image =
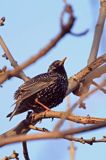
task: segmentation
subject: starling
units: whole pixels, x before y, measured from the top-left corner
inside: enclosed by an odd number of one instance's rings
[[[58,60],[54,61],[49,67],[47,73],[44,73],[36,76],[32,78],[19,87],[17,91],[15,92],[14,97],[16,101],[15,103],[15,107],[13,111],[6,116],[11,118],[9,119],[11,120],[13,116],[29,110],[33,110],[35,114],[36,113],[39,113],[52,108],[60,104],[63,100],[65,96],[67,90],[68,84],[68,80],[66,72],[64,67],[64,63],[66,59],[66,56],[62,61]]]

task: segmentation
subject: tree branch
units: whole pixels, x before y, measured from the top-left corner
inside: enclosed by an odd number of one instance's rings
[[[96,137],[92,137],[91,139],[84,139],[83,137],[79,138],[74,137],[70,135],[66,135],[68,136],[65,136],[65,139],[72,141],[79,142],[83,144],[87,143],[85,144],[93,145],[93,143],[104,142],[106,142],[106,138],[104,135],[104,137],[100,139],[96,139]]]
[[[101,123],[97,125],[94,125],[85,127],[69,129],[62,132],[59,131],[55,132],[47,132],[39,134],[22,135],[15,136],[4,138],[3,137],[0,141],[0,146],[3,146],[9,144],[18,142],[22,142],[32,140],[37,140],[41,139],[39,140],[46,139],[52,139],[65,138],[66,135],[70,135],[77,134],[85,132],[90,131],[104,127],[106,127],[106,121],[105,123]]]
[[[23,152],[23,153],[25,160],[30,160],[28,153],[27,144],[27,142],[26,141],[22,142]]]
[[[96,69],[100,66],[106,62],[106,54],[105,54],[103,55],[98,58],[93,62],[89,65],[87,66],[79,72],[72,77],[69,78],[69,83],[67,93],[66,95],[70,94],[70,93],[76,89],[81,81],[83,82],[84,80],[84,84],[87,80],[86,76],[87,78],[91,73],[92,75],[92,72],[96,73],[94,71],[96,70],[94,69]],[[93,74],[92,79],[93,77],[93,79],[97,77],[97,75],[95,74]]]
[[[50,118],[60,118],[60,119],[64,118],[66,112],[61,112],[50,111],[46,112],[43,112],[39,114],[32,114],[29,119],[25,119],[22,121],[15,127],[6,132],[1,135],[0,136],[0,141],[4,138],[14,136],[21,134],[27,134],[25,133],[29,132],[30,128],[29,126],[30,124],[34,125],[40,121],[40,120]],[[69,115],[66,118],[66,120],[72,121],[77,123],[86,124],[98,124],[104,122],[106,122],[106,118],[99,118],[87,116],[85,117],[81,116]]]
[[[18,64],[13,57],[6,45],[1,36],[0,37],[0,44],[2,48],[4,51],[4,55],[2,56],[6,57],[6,60],[7,58],[10,62],[12,67],[13,66],[15,68],[17,68],[19,65]],[[18,75],[17,76],[25,81],[27,81],[29,79],[22,70],[18,73]]]
[[[94,37],[91,50],[90,55],[88,60],[88,64],[89,64],[95,60],[97,56],[99,47],[100,46],[100,42],[103,30],[106,17],[106,1],[104,0],[100,2],[101,5],[99,15],[98,21],[95,29]]]

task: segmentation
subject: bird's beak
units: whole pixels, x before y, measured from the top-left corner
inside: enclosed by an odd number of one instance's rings
[[[60,63],[60,65],[64,65],[65,60],[66,62],[67,57],[65,57]]]

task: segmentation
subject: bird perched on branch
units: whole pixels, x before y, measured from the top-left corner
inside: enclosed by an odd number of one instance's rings
[[[64,67],[64,63],[66,59],[65,57],[62,61],[58,60],[54,61],[49,67],[47,73],[41,74],[36,76],[29,80],[19,87],[17,91],[15,92],[14,97],[16,101],[15,103],[15,107],[13,111],[6,116],[11,118],[9,119],[11,120],[13,116],[24,112],[29,110],[33,110],[35,113],[39,113],[45,111],[45,110],[49,110],[54,107],[60,104],[63,100],[65,96],[67,90],[68,84],[68,80],[66,72]]]

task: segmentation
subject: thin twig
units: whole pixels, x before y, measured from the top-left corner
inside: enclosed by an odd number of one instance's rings
[[[101,86],[94,81],[92,81],[92,84],[95,86],[104,93],[106,94],[106,89],[99,87]]]
[[[93,143],[104,142],[106,143],[106,136],[102,136],[104,137],[100,139],[96,139],[96,137],[93,137],[89,139],[84,139],[83,137],[79,138],[73,137],[70,135],[68,135],[64,137],[66,139],[72,141],[79,142],[83,144],[86,144],[84,143],[91,145],[93,145]]]
[[[70,32],[71,35],[78,37],[86,35],[89,31],[89,29],[86,29],[86,30],[80,33],[75,33],[71,31]]]
[[[45,128],[40,128],[35,126],[31,124],[29,126],[30,129],[39,131],[44,132],[48,132],[50,131]]]
[[[17,62],[16,62],[8,48],[4,41],[2,37],[0,35],[0,44],[3,50],[4,50],[4,54],[7,60],[8,59],[10,62],[12,67],[13,66],[15,68],[17,68],[19,66]],[[29,79],[22,70],[18,73],[18,75],[17,76],[25,81],[27,81]]]

